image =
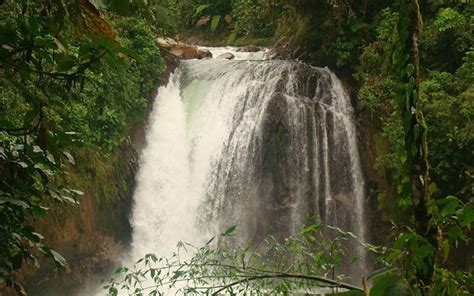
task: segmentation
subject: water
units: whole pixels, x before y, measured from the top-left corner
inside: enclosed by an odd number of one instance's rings
[[[147,144],[142,154],[132,218],[133,241],[126,265],[147,253],[168,255],[175,251],[178,240],[199,245],[229,225],[238,224],[240,243],[255,243],[268,233],[284,238],[303,225],[306,215],[315,215],[322,218],[326,223],[355,233],[361,240],[365,240],[364,187],[357,147],[353,113],[349,97],[336,76],[328,68],[315,68],[293,61],[264,60],[264,53],[234,53],[237,60],[184,60],[172,76],[168,85],[160,88],[154,104],[146,137]],[[365,250],[354,245],[354,253],[361,258],[360,266],[366,266]],[[215,56],[223,52],[221,48],[211,48]]]

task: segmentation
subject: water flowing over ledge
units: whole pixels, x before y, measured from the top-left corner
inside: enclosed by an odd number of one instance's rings
[[[132,220],[133,238],[130,259],[134,260],[150,252],[167,255],[173,252],[179,240],[198,245],[230,225],[237,224],[239,229],[239,243],[255,243],[268,233],[282,238],[296,231],[305,221],[307,215],[319,216],[328,224],[353,232],[361,241],[365,241],[364,186],[357,147],[353,112],[349,98],[336,75],[326,68],[314,68],[295,61],[264,60],[264,52],[244,54],[233,52],[237,60],[183,60],[166,87],[160,88],[151,116],[138,176]],[[366,265],[366,254],[360,246],[353,245],[354,255],[359,257],[361,269]],[[223,49],[209,48],[214,54]],[[362,270],[350,270],[352,274]]]

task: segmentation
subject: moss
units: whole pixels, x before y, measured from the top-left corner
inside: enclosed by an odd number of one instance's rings
[[[253,45],[262,46],[267,47],[265,46],[270,46],[274,43],[274,39],[271,37],[249,37],[245,36],[245,37],[238,38],[232,42],[228,42],[227,45],[236,46],[240,46]]]

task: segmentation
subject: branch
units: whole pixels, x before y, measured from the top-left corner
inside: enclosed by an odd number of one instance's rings
[[[33,133],[38,130],[39,127],[44,117],[42,109],[40,107],[38,122],[32,128],[28,130],[27,127],[15,128],[0,128],[0,131],[6,132],[10,135],[15,136],[25,136]]]
[[[24,68],[20,67],[16,64],[5,61],[3,62],[8,65],[9,65],[14,68],[21,71],[27,71],[32,72],[38,74],[49,76],[54,78],[59,79],[69,80],[73,78],[77,77],[84,73],[84,71],[95,63],[99,61],[108,51],[104,50],[102,53],[86,62],[78,65],[76,66],[78,67],[76,71],[71,73],[55,72],[51,72],[45,71],[29,68]]]
[[[332,287],[339,287],[351,290],[357,291],[364,292],[361,288],[348,284],[339,282],[325,278],[316,276],[297,274],[281,273],[277,272],[274,274],[269,274],[253,276],[248,278],[239,280],[231,283],[223,287],[212,294],[213,295],[217,295],[221,292],[230,287],[243,283],[260,279],[275,278],[282,278],[301,279],[318,282],[329,284]]]

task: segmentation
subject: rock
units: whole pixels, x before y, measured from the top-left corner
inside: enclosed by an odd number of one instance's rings
[[[204,26],[208,24],[210,20],[210,15],[203,17],[199,19],[196,23],[196,27],[198,27],[199,28]]]
[[[180,49],[174,48],[176,49],[172,49],[171,48],[170,53],[178,57],[183,58],[184,56],[184,51],[183,51]]]
[[[199,49],[197,50],[198,54],[198,59],[211,58],[213,57],[211,52],[209,50],[205,49]]]
[[[165,38],[159,36],[156,40],[157,45],[163,50],[167,51],[171,54],[177,57],[184,59],[194,59],[199,58],[198,50],[197,47],[182,43],[180,43],[175,40],[171,38],[165,37]]]
[[[168,37],[162,38],[163,37],[158,37],[156,40],[157,46],[161,48],[169,49],[170,47],[178,44],[178,42],[177,41],[173,39]]]
[[[228,52],[229,53],[224,53],[219,55],[217,58],[218,59],[225,59],[230,60],[235,58],[235,57],[232,53]]]
[[[230,25],[233,21],[233,17],[230,15],[225,15],[224,19],[227,25]]]
[[[174,55],[183,59],[195,59],[199,58],[199,56],[197,48],[193,46],[185,44],[179,43],[175,45],[170,47],[170,53]]]
[[[256,52],[261,51],[261,48],[255,45],[250,45],[242,47],[241,47],[236,50],[239,52]]]

